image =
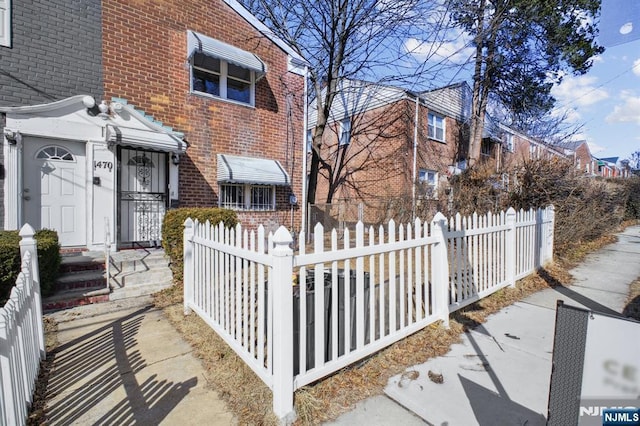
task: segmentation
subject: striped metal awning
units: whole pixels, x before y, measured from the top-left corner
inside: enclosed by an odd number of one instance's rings
[[[258,56],[252,53],[196,32],[192,31],[187,31],[188,47],[188,57],[190,60],[194,53],[198,52],[211,57],[221,59],[236,65],[256,72],[258,79],[267,73],[267,66]]]
[[[236,156],[225,154],[217,154],[217,178],[219,182],[228,183],[245,183],[283,186],[287,186],[291,184],[290,177],[278,161],[269,159]]]

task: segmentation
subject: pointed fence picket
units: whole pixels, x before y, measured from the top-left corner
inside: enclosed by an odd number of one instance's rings
[[[39,370],[40,361],[45,358],[44,334],[42,315],[36,242],[34,238],[35,230],[26,223],[20,231],[21,270],[11,291],[9,299],[4,306],[0,308],[0,425],[15,425],[27,423],[28,410],[32,402]]]
[[[545,209],[515,212],[512,208],[505,212],[446,218],[439,212],[430,223],[417,219],[412,223],[396,225],[392,219],[386,227],[367,228],[359,221],[353,232],[348,229],[326,231],[320,223],[313,230],[313,248],[302,246],[296,255],[291,248],[292,236],[284,227],[266,235],[263,226],[249,232],[238,225],[232,229],[188,219],[185,223],[184,246],[185,312],[195,311],[225,340],[274,392],[274,413],[284,420],[292,415],[294,390],[324,377],[397,341],[439,320],[448,325],[449,314],[506,286],[514,286],[516,281],[552,259],[554,219],[553,205]],[[300,233],[298,241],[306,241],[306,235]]]

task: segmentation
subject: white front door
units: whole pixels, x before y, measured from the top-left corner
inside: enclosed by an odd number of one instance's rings
[[[57,231],[61,246],[86,246],[86,190],[85,167],[86,156],[84,143],[24,137],[24,174],[23,202],[25,222],[37,229],[47,228]]]

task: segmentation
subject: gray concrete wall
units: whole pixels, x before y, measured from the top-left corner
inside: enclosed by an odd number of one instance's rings
[[[16,106],[42,104],[80,94],[91,94],[99,100],[103,97],[101,0],[19,0],[12,2],[12,45],[8,47],[0,46],[0,106]],[[4,200],[3,182],[6,171],[0,148],[0,161],[3,169],[0,173],[0,200]],[[0,201],[0,228],[4,220],[4,203]],[[5,123],[4,117],[0,117],[0,132],[3,128]]]

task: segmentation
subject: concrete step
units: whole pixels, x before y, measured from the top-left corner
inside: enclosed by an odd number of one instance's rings
[[[112,291],[109,296],[109,300],[119,300],[150,295],[170,287],[173,285],[172,278],[164,281],[157,281],[149,283],[132,286],[117,288],[112,288]]]
[[[138,271],[132,271],[114,274],[112,273],[110,281],[110,286],[113,288],[121,288],[142,285],[162,281],[172,281],[172,274],[169,268],[165,266],[166,267],[157,267],[153,269]]]
[[[100,289],[94,289],[68,290],[60,291],[53,295],[42,300],[43,312],[51,312],[89,304],[99,303],[109,301],[110,289],[105,287]]]
[[[173,281],[168,258],[162,249],[141,249],[137,250],[125,250],[110,254],[109,283],[107,287],[107,273],[105,269],[105,258],[103,252],[85,252],[65,254],[62,260],[62,274],[55,283],[56,293],[43,301],[43,310],[47,312],[83,305],[150,295],[171,286]]]
[[[84,252],[71,255],[62,256],[61,267],[61,273],[65,274],[66,273],[96,270],[104,270],[106,266],[103,253],[93,252]]]
[[[56,291],[60,291],[78,289],[106,288],[107,286],[106,272],[103,270],[83,270],[79,272],[68,272],[61,275],[55,282],[54,287]]]
[[[111,272],[112,276],[119,273],[150,270],[169,266],[169,259],[164,253],[163,249],[143,249],[141,250],[125,250],[111,254],[110,259]]]

